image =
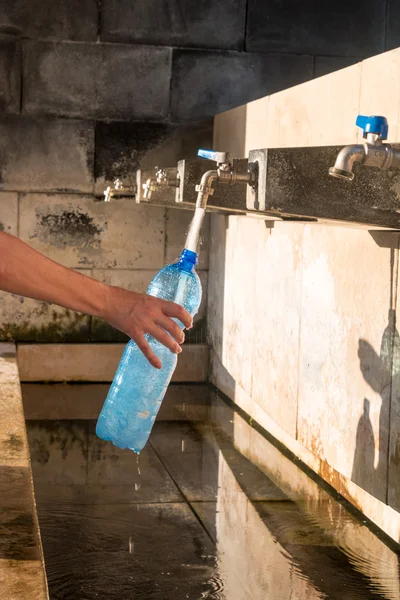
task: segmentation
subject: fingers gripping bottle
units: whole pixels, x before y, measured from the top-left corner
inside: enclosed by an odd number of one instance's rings
[[[96,432],[99,437],[121,448],[128,448],[139,454],[147,442],[153,425],[177,363],[177,356],[162,344],[147,334],[146,339],[153,351],[162,360],[162,368],[158,370],[151,366],[138,347],[132,340],[127,344],[97,423]],[[193,316],[197,313],[201,301],[202,291],[200,280],[194,268],[197,263],[197,253],[184,249],[177,263],[166,266],[154,277],[147,291],[149,295],[180,304]],[[178,322],[182,329],[184,324]]]

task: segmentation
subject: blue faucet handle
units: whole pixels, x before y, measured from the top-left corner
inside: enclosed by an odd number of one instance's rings
[[[369,132],[370,133],[379,134],[383,140],[386,140],[388,136],[388,123],[386,118],[382,116],[367,116],[359,115],[356,120],[356,126],[360,127],[363,131],[363,137],[365,138]]]
[[[210,150],[199,149],[198,152],[198,156],[202,158],[214,161],[218,163],[218,164],[222,164],[226,162],[228,157],[227,153]]]

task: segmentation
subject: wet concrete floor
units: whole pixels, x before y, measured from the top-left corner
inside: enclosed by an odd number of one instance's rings
[[[400,599],[398,555],[334,498],[321,488],[253,429],[221,399],[214,398],[209,422],[156,422],[149,444],[139,457],[128,451],[122,451],[95,437],[95,421],[27,421],[37,505],[51,600],[157,600],[319,600],[326,599],[349,600]]]

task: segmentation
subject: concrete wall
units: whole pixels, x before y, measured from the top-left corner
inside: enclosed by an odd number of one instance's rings
[[[110,283],[144,291],[151,276],[179,253],[190,217],[189,213],[138,206],[127,200],[106,206],[94,200],[116,176],[131,184],[137,168],[152,168],[158,164],[171,167],[181,158],[193,156],[198,147],[211,145],[211,124],[207,119],[216,113],[333,70],[396,44],[400,12],[394,0],[386,13],[386,1],[338,2],[331,9],[311,0],[289,8],[281,1],[267,8],[261,0],[226,0],[222,2],[133,2],[126,0],[3,0],[0,7],[0,228],[16,235],[54,259]],[[116,341],[124,339],[104,323],[41,303],[1,294],[0,339],[23,341]],[[206,287],[208,255],[205,239],[200,269]],[[204,340],[204,310],[197,328],[192,334],[192,341]]]
[[[59,1],[5,0],[0,8],[0,84],[0,228],[16,235],[52,258],[115,285],[144,290],[153,273],[178,255],[190,217],[189,213],[137,206],[124,200],[107,207],[94,201],[94,196],[101,195],[106,185],[117,177],[132,183],[137,168],[152,168],[158,164],[173,166],[180,158],[192,156],[198,147],[211,144],[211,130],[208,120],[186,127],[182,124],[205,119],[222,110],[313,77],[317,74],[355,61],[357,57],[375,53],[394,43],[395,32],[385,37],[386,25],[385,2],[375,3],[374,22],[360,5],[357,35],[342,10],[349,12],[347,5],[335,6],[333,28],[337,34],[335,44],[320,40],[320,26],[327,16],[325,9],[305,6],[289,15],[279,3],[273,8],[273,27],[261,1],[227,0],[223,3],[163,3],[156,0],[141,3],[110,0]],[[1,295],[0,339],[24,341],[113,341],[123,338],[104,323],[37,302]],[[208,262],[206,242],[200,268],[206,286]],[[203,340],[204,310],[201,323],[191,336],[196,340]],[[391,23],[400,20],[400,12],[393,1]],[[299,31],[295,32],[288,26],[295,19]],[[307,12],[314,20],[304,19]]]
[[[22,38],[8,33],[0,36],[0,229],[17,236],[56,261],[113,285],[144,292],[149,282],[158,270],[178,257],[191,217],[191,212],[138,205],[131,199],[120,199],[108,205],[101,201],[104,188],[118,176],[128,184],[134,183],[137,168],[154,168],[157,164],[174,165],[182,158],[194,155],[198,147],[210,146],[212,138],[212,123],[209,119],[185,126],[170,115],[170,84],[172,65],[172,48],[101,43],[97,43],[99,14],[96,1],[79,3],[6,3],[5,12],[8,18],[21,27]],[[15,340],[21,342],[118,342],[127,339],[103,321],[18,296],[0,293],[0,340]],[[208,260],[208,220],[204,226],[199,270],[204,289],[204,301],[194,329],[188,337],[189,342],[204,342]]]
[[[212,347],[212,381],[399,542],[400,536],[400,447],[399,334],[396,320],[399,298],[398,292],[399,232],[370,232],[364,229],[326,225],[266,221],[250,216],[212,216],[208,315]],[[400,142],[400,50],[394,50],[332,74],[220,115],[215,119],[215,147],[244,157],[251,148],[353,144],[361,137],[354,124],[357,114],[383,114],[389,119],[389,140]]]

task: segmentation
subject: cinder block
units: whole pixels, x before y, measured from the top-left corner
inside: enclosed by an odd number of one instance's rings
[[[285,2],[285,0],[277,0],[271,4],[261,0],[249,0],[246,45],[247,51],[265,51],[319,54],[338,56],[338,55],[368,57],[384,51],[385,21],[385,0],[369,0],[353,2],[338,0],[333,3],[305,0],[301,2]]]
[[[90,316],[74,312],[55,305],[0,291],[0,340],[9,341],[42,342],[84,342],[90,340]]]
[[[168,115],[171,71],[171,49],[146,46],[133,46],[114,44],[53,43],[26,41],[24,48],[24,79],[23,112],[33,114],[43,114],[100,119],[128,120],[133,119],[162,119]]]
[[[20,113],[21,82],[21,48],[19,40],[13,35],[0,34],[0,113]]]
[[[0,193],[0,230],[13,235],[17,235],[18,229],[18,193],[6,193]]]
[[[150,0],[146,2],[133,2],[129,0],[103,0],[101,15],[101,37],[102,41],[123,42],[226,49],[243,49],[245,28],[246,10],[246,0],[229,0],[222,2],[207,0],[201,2],[191,0],[181,3],[176,0],[166,3],[161,0]]]
[[[83,121],[48,119],[32,119],[21,117],[3,117],[0,121],[0,188],[5,190],[40,191],[56,190],[79,192],[91,192],[93,185],[94,126]]]
[[[136,185],[136,169],[152,169],[156,167],[173,167],[180,159],[195,157],[199,148],[207,148],[211,146],[213,126],[212,119],[185,127],[160,123],[110,123],[100,122],[96,124],[95,161],[96,195],[102,195],[106,187],[119,177],[125,185]]]
[[[388,0],[387,17],[387,28],[386,49],[389,50],[396,48],[400,46],[400,6],[397,0]]]
[[[312,78],[313,74],[313,58],[309,56],[299,56],[247,53],[174,50],[172,88],[172,113],[178,120],[192,120],[206,118],[258,98],[300,83]]]
[[[128,200],[123,200],[113,203],[96,202],[93,197],[74,195],[60,195],[28,194],[21,197],[20,210],[20,237],[37,250],[66,266],[77,268],[156,269],[162,267],[164,256],[164,209],[152,206],[137,205]]]
[[[0,22],[5,17],[18,27],[25,38],[42,39],[96,41],[98,26],[98,0],[2,0],[0,11]]]

